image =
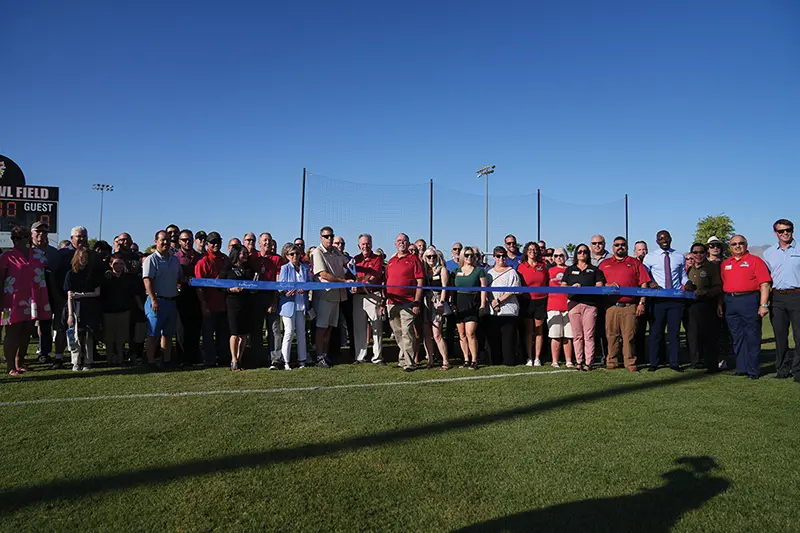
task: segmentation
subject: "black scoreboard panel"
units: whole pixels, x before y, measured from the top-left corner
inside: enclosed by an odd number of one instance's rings
[[[58,202],[59,196],[57,187],[34,186],[16,186],[0,185],[0,233],[9,232],[16,226],[22,226],[30,229],[32,224],[39,221],[47,223],[50,229],[50,233],[57,235],[58,229]]]
[[[16,226],[22,226],[29,229],[34,222],[41,221],[47,223],[50,228],[50,232],[56,234],[58,230],[57,222],[58,218],[58,201],[40,201],[12,200],[0,198],[0,232],[9,232]]]

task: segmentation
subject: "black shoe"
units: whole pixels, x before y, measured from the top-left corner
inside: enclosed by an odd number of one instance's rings
[[[656,372],[658,368],[656,367],[650,366],[647,371],[650,372]]]
[[[779,373],[773,376],[774,379],[787,379],[791,377],[791,375],[789,374],[785,374]]]
[[[355,360],[350,364],[356,365],[360,364],[363,362],[357,359]]]
[[[62,368],[63,366],[63,360],[61,359],[54,359],[52,365],[50,366],[50,370],[57,370]]]
[[[316,364],[317,367],[321,368],[328,369],[332,368],[331,364],[325,359],[323,358],[324,359],[319,359]]]
[[[404,367],[403,370],[405,372],[412,372],[416,369],[415,368],[414,366],[406,366],[408,367]]]
[[[162,369],[155,363],[147,363],[146,366],[148,372],[158,372]]]
[[[745,372],[741,372],[734,371],[733,373],[732,371],[729,375],[738,377],[747,376],[747,373]]]
[[[747,379],[750,380],[758,380],[760,377],[761,376],[753,375],[748,375]]]
[[[386,362],[382,361],[378,361],[380,362],[374,362],[373,364],[380,366],[386,366]]]
[[[51,360],[49,356],[44,355],[40,355],[37,360],[38,363],[43,364],[47,364],[51,362]]]
[[[671,366],[670,369],[676,372],[681,373],[683,372],[683,369],[681,367],[677,366]]]

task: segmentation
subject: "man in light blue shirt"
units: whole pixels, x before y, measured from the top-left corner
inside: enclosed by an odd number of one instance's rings
[[[776,343],[776,378],[789,378],[793,373],[795,381],[800,382],[800,357],[797,352],[800,345],[800,251],[793,237],[793,223],[786,219],[780,219],[773,224],[773,229],[778,239],[778,244],[767,249],[763,254],[763,258],[769,268],[773,281],[771,317]],[[796,347],[793,362],[788,356],[788,336],[790,323],[792,327]]]
[[[463,247],[462,243],[458,242],[454,242],[452,246],[452,259],[446,261],[446,266],[447,270],[451,273],[457,269],[459,265],[459,258]]]
[[[679,347],[679,334],[680,324],[683,312],[683,304],[680,299],[670,298],[653,298],[653,321],[651,325],[649,341],[649,358],[650,362],[649,371],[654,372],[659,367],[658,348],[664,336],[666,326],[669,344],[669,365],[674,371],[681,372],[678,361]],[[672,239],[670,233],[664,229],[657,233],[656,239],[659,249],[645,255],[643,264],[652,277],[651,288],[670,289],[682,289],[688,281],[684,255],[671,248]]]

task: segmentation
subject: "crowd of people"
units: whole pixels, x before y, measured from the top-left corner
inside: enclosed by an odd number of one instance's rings
[[[759,258],[749,252],[743,235],[730,238],[730,257],[725,258],[724,243],[715,237],[693,244],[687,255],[673,249],[669,231],[659,231],[652,252],[645,241],[635,242],[631,256],[625,237],[614,237],[609,251],[601,234],[568,250],[532,241],[521,247],[511,233],[486,256],[476,247],[454,243],[449,255],[420,239],[414,242],[401,232],[395,240],[396,253],[387,258],[366,232],[357,237],[359,253],[352,258],[345,249],[345,240],[326,225],[319,231],[320,244],[308,248],[301,237],[280,247],[269,232],[229,239],[225,254],[220,233],[187,230],[172,224],[157,232],[152,246],[142,254],[128,233],[120,233],[111,244],[100,240],[90,250],[86,227],[77,226],[58,249],[48,243],[48,226],[41,222],[11,230],[12,248],[0,256],[0,277],[3,283],[4,352],[10,376],[26,373],[25,355],[32,335],[39,333],[38,361],[60,369],[68,352],[73,371],[90,370],[101,345],[109,365],[136,364],[138,360],[154,371],[181,365],[228,366],[234,371],[260,366],[289,370],[313,365],[328,369],[336,362],[384,364],[384,333],[393,335],[399,349],[398,366],[408,373],[424,365],[449,370],[454,359],[463,360],[462,367],[475,370],[485,364],[563,365],[586,372],[599,365],[636,372],[643,361],[651,373],[664,365],[679,373],[680,324],[686,331],[690,367],[718,373],[727,361],[719,353],[731,344],[736,373],[756,380],[760,375],[761,319],[770,314],[776,337],[776,377],[800,379],[800,357],[788,351],[789,326],[793,328],[795,345],[800,341],[800,258],[790,220],[780,219],[772,226],[778,241]],[[606,286],[691,291],[691,298],[676,298],[674,293],[647,293],[643,296],[608,295],[597,291],[558,292],[536,291],[536,287],[601,287]],[[285,282],[292,288],[280,291],[194,286],[191,278]],[[308,291],[302,282],[351,282],[351,287]]]

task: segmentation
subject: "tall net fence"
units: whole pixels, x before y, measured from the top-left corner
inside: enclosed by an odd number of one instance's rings
[[[541,238],[547,242],[549,247],[564,247],[569,243],[577,244],[582,243],[589,244],[593,235],[600,234],[604,236],[609,250],[613,239],[617,236],[625,236],[625,197],[602,203],[593,203],[574,201],[565,201],[548,196],[542,193],[541,202]]]
[[[318,243],[319,228],[330,225],[337,235],[345,237],[347,250],[352,256],[358,253],[357,235],[369,232],[373,237],[373,249],[381,248],[390,256],[395,252],[394,241],[399,232],[407,233],[412,241],[421,237],[427,240],[429,231],[430,183],[408,184],[377,184],[357,183],[324,176],[312,172],[306,178],[304,235],[309,246]]]
[[[541,238],[551,247],[563,247],[570,243],[588,243],[594,234],[603,234],[609,244],[616,235],[625,235],[625,197],[596,203],[560,199],[541,193],[541,213],[538,208],[539,196],[536,191],[526,194],[489,195],[489,250],[486,249],[486,195],[465,192],[434,183],[432,194],[433,210],[433,243],[448,256],[451,244],[456,241],[479,247],[485,253],[490,253],[493,247],[503,245],[506,234],[514,234],[521,245],[538,238],[537,219],[541,220]],[[357,254],[357,236],[364,232],[372,234],[374,248],[381,247],[389,256],[395,252],[394,239],[399,232],[407,233],[412,241],[421,237],[430,242],[431,222],[431,188],[429,183],[407,184],[356,183],[312,173],[307,177],[304,233],[309,244],[316,244],[319,228],[326,225],[332,226],[336,234],[344,236],[350,254]]]

